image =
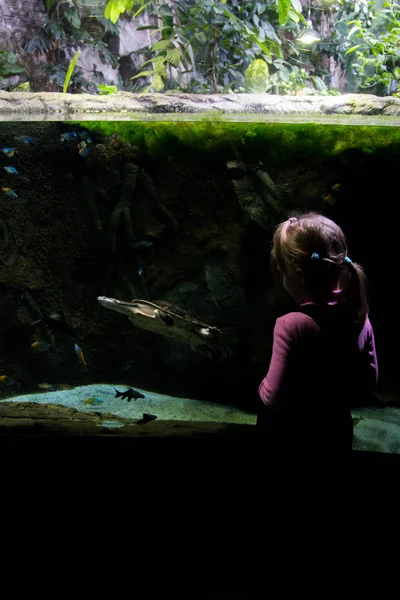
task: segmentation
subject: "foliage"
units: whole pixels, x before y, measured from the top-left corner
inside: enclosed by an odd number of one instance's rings
[[[15,74],[21,74],[24,70],[18,63],[18,58],[13,52],[6,50],[0,50],[0,79],[8,77]]]
[[[70,56],[89,47],[95,47],[103,61],[116,67],[118,63],[102,40],[107,33],[118,33],[119,29],[118,25],[114,25],[104,17],[104,8],[107,0],[45,0],[46,11],[44,27],[34,31],[32,36],[27,42],[23,50],[29,55],[44,56],[46,60],[41,67],[43,75],[50,83],[51,89],[63,89],[68,67]],[[72,76],[72,84],[84,84],[87,91],[97,92],[97,87],[86,80],[83,69],[75,69]],[[103,75],[100,71],[94,71],[94,77],[99,79],[101,83],[105,83]]]
[[[99,95],[108,95],[113,94],[117,92],[117,87],[112,85],[110,85],[98,84],[97,86],[99,90]]]
[[[72,74],[75,68],[81,54],[81,50],[78,50],[71,60],[67,70],[65,80],[63,86],[63,93],[66,93],[71,79]]]
[[[146,27],[162,37],[140,53],[147,54],[141,70],[133,79],[144,77],[150,78],[150,83],[141,91],[160,90],[171,88],[194,92],[213,93],[245,90],[244,73],[254,60],[261,60],[271,64],[284,58],[282,33],[278,31],[278,20],[294,22],[305,21],[301,13],[302,8],[299,0],[288,0],[277,4],[274,0],[269,0],[238,3],[232,0],[203,0],[192,2],[185,0],[175,0],[173,8],[164,1],[151,2],[153,14],[157,17],[159,25]],[[280,10],[281,5],[287,8]]]
[[[268,65],[264,60],[260,59],[255,59],[245,71],[245,91],[249,93],[262,93],[266,91],[268,83],[269,73]]]
[[[353,40],[357,43],[347,50],[347,54],[355,52],[356,60],[352,66],[360,88],[370,88],[376,85],[376,93],[388,94],[397,91],[400,80],[400,4],[399,0],[392,0],[384,3],[382,8],[369,25],[358,19],[348,22],[352,27],[348,35],[349,39]]]

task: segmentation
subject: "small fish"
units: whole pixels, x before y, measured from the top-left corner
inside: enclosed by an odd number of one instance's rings
[[[9,173],[12,174],[18,174],[18,171],[12,166],[4,166],[4,170]]]
[[[80,361],[86,366],[86,364],[83,353],[79,345],[75,344],[75,352]]]
[[[3,186],[2,191],[5,192],[8,197],[16,199],[18,196],[14,190],[8,187],[4,187]]]
[[[341,186],[341,184],[339,183],[334,184],[331,188],[331,189],[335,191],[340,190]]]
[[[36,143],[37,139],[29,136],[24,136],[20,135],[22,136],[14,136],[14,139],[19,142],[23,143],[27,145]]]
[[[7,147],[3,147],[5,148],[0,148],[0,151],[4,153],[7,157],[13,157],[15,153],[15,149],[13,148]]]
[[[61,141],[61,142],[68,141],[75,139],[77,137],[77,133],[75,132],[67,132],[60,135]]]
[[[78,149],[78,151],[81,156],[85,157],[88,155],[88,151],[85,140],[83,141],[78,144],[79,151]]]
[[[138,268],[138,272],[137,270],[139,276],[141,276],[143,274],[144,270],[142,265],[141,264]]]
[[[0,378],[0,382],[4,384],[7,378],[7,376],[5,375],[1,375]]]
[[[158,416],[147,413],[143,413],[143,417],[135,422],[138,424],[145,424],[154,420],[158,418],[156,417]]]
[[[83,402],[83,403],[89,405],[101,405],[103,402],[104,401],[97,397],[90,397]]]
[[[136,400],[140,398],[145,398],[145,396],[132,388],[127,388],[129,389],[124,392],[118,391],[118,390],[114,388],[116,392],[115,398],[116,397],[121,397],[121,399],[125,399],[126,398],[128,402],[132,400]]]
[[[46,382],[42,383],[40,383],[39,382],[38,387],[44,390],[50,390],[54,388],[54,385]]]
[[[48,350],[51,346],[51,344],[41,341],[36,341],[31,344],[31,348],[37,352],[44,352]]]
[[[151,242],[144,240],[145,241],[140,241],[135,243],[134,246],[135,249],[139,249],[143,248],[150,249],[153,247],[153,242]]]
[[[61,383],[57,386],[59,390],[69,390],[74,389],[73,386],[70,385],[65,383]]]
[[[79,132],[78,133],[79,137],[85,141],[85,142],[91,144],[93,140],[92,139],[87,132],[81,131]]]
[[[124,362],[121,367],[120,370],[123,372],[125,372],[132,368],[133,360],[127,360],[129,361]]]

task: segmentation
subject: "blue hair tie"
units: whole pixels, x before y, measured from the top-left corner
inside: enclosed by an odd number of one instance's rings
[[[320,257],[321,256],[317,253],[315,252],[311,255],[311,259],[314,260],[318,260]]]
[[[349,264],[353,262],[352,261],[347,255],[344,259],[344,262]]]

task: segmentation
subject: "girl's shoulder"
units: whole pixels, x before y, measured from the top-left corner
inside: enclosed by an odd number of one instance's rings
[[[316,321],[308,314],[299,310],[290,312],[278,318],[276,321],[275,329],[283,331],[287,333],[296,334],[301,334],[314,332],[318,332],[320,328]]]

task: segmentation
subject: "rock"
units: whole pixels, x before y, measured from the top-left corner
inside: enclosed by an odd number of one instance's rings
[[[298,97],[261,94],[237,94],[215,95],[185,94],[135,94],[121,91],[108,96],[98,96],[83,94],[0,92],[0,119],[8,121],[20,120],[29,121],[39,121],[44,120],[61,121],[77,119],[82,120],[90,120],[95,116],[97,120],[109,120],[113,118],[120,120],[149,120],[156,114],[159,121],[162,114],[165,121],[182,120],[182,115],[190,115],[190,121],[210,117],[216,117],[224,121],[249,121],[324,122],[346,124],[398,125],[396,118],[400,116],[400,99],[391,97],[377,97],[372,95],[352,94],[337,96],[302,96]]]

